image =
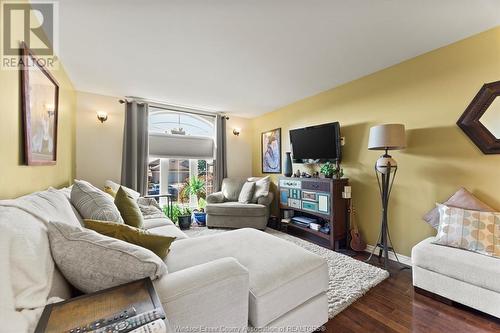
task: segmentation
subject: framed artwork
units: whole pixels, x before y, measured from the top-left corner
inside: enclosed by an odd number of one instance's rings
[[[262,173],[281,173],[281,128],[277,128],[263,133],[261,135],[261,145],[262,169]]]
[[[59,86],[57,82],[54,78],[46,69],[43,65],[28,48],[25,43],[22,43],[22,58],[21,71],[22,93],[22,116],[24,136],[24,162],[28,165],[56,165],[57,143],[58,111]]]

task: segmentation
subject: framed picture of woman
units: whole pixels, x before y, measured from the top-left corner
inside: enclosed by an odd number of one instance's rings
[[[43,62],[38,59],[28,48],[26,44],[22,43],[22,60],[21,70],[22,92],[22,114],[24,137],[24,162],[28,165],[56,165],[57,143],[58,108],[59,88],[58,83],[43,65]]]
[[[262,133],[261,138],[261,143],[262,169],[262,173],[281,173],[281,128],[278,128]]]

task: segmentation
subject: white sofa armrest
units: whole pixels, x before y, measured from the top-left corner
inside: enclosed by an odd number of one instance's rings
[[[170,324],[174,331],[187,331],[201,328],[216,329],[222,327],[247,328],[248,319],[249,275],[247,269],[240,264],[236,259],[227,257],[219,259],[165,275],[161,279],[154,281],[155,287],[161,301]]]

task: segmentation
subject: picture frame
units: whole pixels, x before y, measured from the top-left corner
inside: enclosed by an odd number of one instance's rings
[[[59,85],[55,79],[50,73],[30,50],[23,41],[21,44],[21,77],[22,117],[24,144],[24,164],[32,166],[37,165],[55,165],[57,160],[58,107],[59,95]]]
[[[282,158],[281,135],[281,128],[276,128],[271,130],[261,133],[261,159],[262,173],[281,174],[282,170]]]

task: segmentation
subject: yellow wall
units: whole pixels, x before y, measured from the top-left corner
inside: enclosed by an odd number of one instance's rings
[[[463,185],[488,204],[500,209],[500,155],[484,155],[455,124],[480,87],[485,83],[500,80],[500,27],[493,29],[412,59],[352,82],[297,102],[257,118],[253,119],[253,174],[260,174],[260,132],[278,127],[282,127],[283,153],[289,148],[288,129],[340,120],[346,144],[343,148],[343,167],[352,184],[353,199],[358,213],[357,221],[364,237],[371,245],[375,242],[379,232],[380,204],[373,166],[381,152],[367,150],[367,143],[370,126],[382,123],[405,123],[407,130],[408,149],[394,152],[393,156],[398,162],[399,168],[390,203],[390,231],[397,252],[409,256],[413,245],[434,233],[433,229],[421,220],[421,216],[434,206],[435,202],[445,199]],[[294,169],[305,169],[300,165],[294,165]]]
[[[76,178],[85,180],[90,182],[101,189],[107,179],[119,183],[121,176],[121,166],[124,119],[124,105],[119,103],[119,97],[106,96],[84,92],[77,92],[77,110],[76,165]],[[108,120],[102,123],[97,119],[96,111],[103,111],[108,113]]]
[[[117,102],[121,97],[108,96],[78,91],[77,96],[77,117],[76,146],[76,178],[88,181],[98,187],[103,187],[106,180],[120,182],[124,119],[125,106]],[[251,155],[252,146],[251,142],[252,136],[250,119],[231,116],[227,123],[227,159],[228,177],[250,177],[252,172]],[[101,124],[96,117],[96,111],[104,111],[108,113],[108,120]],[[241,135],[235,136],[232,132],[233,128],[241,128]]]
[[[251,120],[249,119],[229,115],[230,119],[226,122],[226,138],[227,146],[226,150],[227,158],[227,171],[228,177],[249,178],[252,174],[252,165],[251,161],[252,151],[252,140],[253,134],[251,130]],[[233,134],[233,128],[237,128],[241,129],[239,137]]]
[[[20,73],[16,70],[0,70],[0,81],[1,85],[0,94],[0,199],[11,198],[35,191],[45,189],[51,186],[57,187],[67,185],[72,182],[75,172],[75,124],[76,96],[72,85],[60,63],[59,69],[51,71],[59,85],[59,115],[57,151],[57,164],[53,166],[26,166],[22,164],[23,153],[22,139]]]

